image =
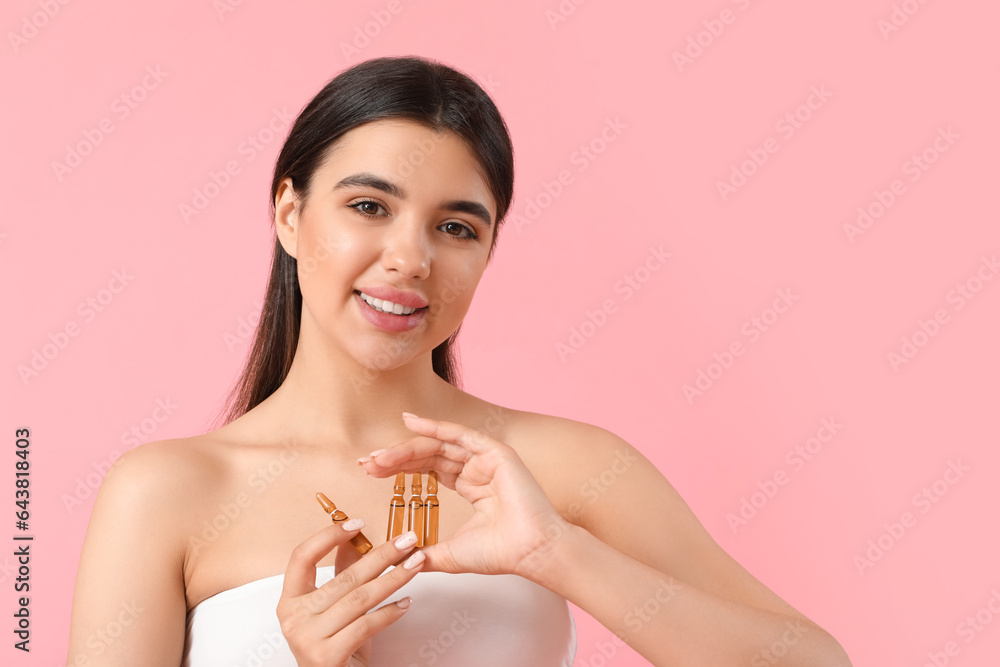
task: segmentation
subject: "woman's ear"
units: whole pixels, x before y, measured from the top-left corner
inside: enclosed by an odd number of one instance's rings
[[[298,216],[300,208],[300,201],[293,188],[291,177],[286,177],[280,182],[275,199],[275,225],[277,237],[286,253],[292,257],[296,257],[297,246]]]

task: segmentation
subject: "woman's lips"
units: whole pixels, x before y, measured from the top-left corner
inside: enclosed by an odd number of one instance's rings
[[[363,317],[370,323],[378,329],[389,332],[403,332],[416,328],[423,319],[429,307],[423,307],[408,315],[400,315],[380,311],[371,306],[361,297],[360,292],[354,291],[354,300],[357,304]]]

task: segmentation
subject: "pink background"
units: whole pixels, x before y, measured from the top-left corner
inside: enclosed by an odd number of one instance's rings
[[[339,3],[190,2],[168,8],[146,3],[10,0],[0,13],[5,157],[0,168],[8,213],[0,221],[3,345],[4,543],[13,545],[14,428],[31,427],[32,653],[12,650],[13,546],[0,548],[3,662],[50,667],[64,662],[73,582],[100,470],[131,445],[122,435],[135,426],[145,441],[204,433],[248,348],[240,333],[262,297],[269,260],[268,183],[284,131],[268,135],[277,108],[293,115],[333,76],[358,60],[385,55],[423,54],[457,67],[487,86],[510,125],[516,152],[516,201],[461,335],[465,390],[502,405],[577,419],[606,427],[642,450],[674,484],[718,542],[760,580],[840,639],[856,665],[921,664],[954,641],[950,665],[993,665],[1000,650],[1000,621],[986,606],[1000,585],[996,509],[1000,283],[987,261],[998,254],[998,5],[991,3],[754,0],[672,3],[546,0],[510,4],[401,0],[390,15],[387,0]],[[578,665],[605,665],[597,648],[610,632],[580,612]],[[241,169],[189,222],[180,213],[230,160]],[[804,464],[788,453],[817,435],[825,418],[843,426]],[[878,190],[890,207],[852,242],[845,229],[863,205],[878,213]],[[753,155],[745,182],[724,199],[717,185]],[[67,174],[52,167],[81,142],[87,155]],[[18,371],[48,344],[45,368],[25,381]],[[734,531],[726,517],[747,500],[757,512]],[[572,328],[587,334],[578,350],[561,360],[556,343],[570,344]],[[658,271],[644,272],[650,246],[672,254]],[[684,396],[702,370],[715,377],[701,396]],[[859,568],[871,540],[888,548],[877,562]],[[768,312],[780,289],[797,297],[783,313]],[[609,299],[614,310],[598,327],[583,323]],[[620,650],[606,664],[645,665],[635,653]],[[116,294],[106,289],[120,271],[133,278]],[[163,422],[152,421],[158,401],[175,406]],[[641,284],[631,295],[616,287],[629,274]],[[903,337],[921,345],[902,365]],[[89,298],[105,300],[100,313],[78,308]],[[362,47],[346,58],[342,46],[356,39]],[[728,360],[723,353],[737,341],[743,353]],[[979,631],[961,624],[980,611]],[[259,136],[260,151],[246,149],[249,136]],[[911,161],[926,151],[925,172]],[[693,56],[679,67],[675,51]],[[968,469],[956,477],[949,461]]]

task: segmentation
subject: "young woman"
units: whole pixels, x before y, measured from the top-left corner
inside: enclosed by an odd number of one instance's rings
[[[267,296],[253,346],[224,426],[205,435],[142,445],[118,459],[105,479],[94,507],[79,567],[68,656],[69,665],[292,665],[324,667],[347,665],[571,665],[577,647],[567,599],[587,611],[618,636],[605,655],[625,642],[655,665],[850,665],[836,640],[752,577],[714,542],[661,473],[624,440],[597,426],[493,405],[459,390],[451,351],[512,199],[513,157],[507,129],[493,102],[469,77],[440,64],[419,58],[385,58],[364,62],[335,77],[300,113],[277,159],[271,190],[276,237]],[[383,542],[396,474],[433,471],[441,481],[439,543],[416,549],[412,534]],[[352,520],[334,525],[316,502],[316,491],[326,493]],[[362,557],[349,541],[362,531],[376,547]]]

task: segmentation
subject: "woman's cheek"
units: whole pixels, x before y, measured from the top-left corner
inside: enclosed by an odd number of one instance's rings
[[[338,257],[350,256],[357,252],[345,238],[343,234],[339,234],[334,230],[327,229],[305,236],[300,244],[297,261],[300,276],[310,276],[324,270],[325,266],[335,262]]]

